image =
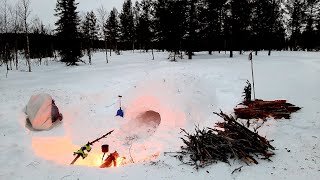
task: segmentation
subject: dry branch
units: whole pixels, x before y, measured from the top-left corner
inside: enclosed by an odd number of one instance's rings
[[[262,137],[257,133],[250,130],[241,124],[237,122],[233,116],[229,116],[220,111],[220,113],[214,113],[222,118],[225,122],[217,123],[216,127],[223,128],[223,130],[220,130],[212,128],[206,128],[202,130],[197,127],[195,129],[195,134],[189,134],[186,130],[182,129],[185,137],[181,138],[184,144],[181,148],[182,152],[176,152],[176,157],[185,164],[191,165],[196,167],[196,169],[204,167],[220,161],[230,164],[228,160],[235,158],[245,162],[246,164],[253,163],[258,164],[257,158],[270,160],[270,157],[275,154],[270,151],[275,149],[266,138]]]

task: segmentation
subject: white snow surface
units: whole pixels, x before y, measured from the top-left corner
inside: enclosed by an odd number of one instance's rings
[[[272,52],[272,56],[267,56],[267,52],[260,52],[258,56],[253,56],[254,65],[256,94],[257,98],[266,100],[285,99],[303,109],[293,114],[290,120],[275,120],[270,118],[259,130],[259,134],[273,140],[272,144],[276,147],[275,156],[271,158],[272,162],[260,160],[258,165],[247,165],[237,160],[231,162],[231,166],[221,162],[197,171],[192,167],[182,164],[175,158],[164,154],[164,152],[179,151],[182,144],[180,127],[192,132],[196,124],[202,127],[213,127],[215,123],[222,120],[211,112],[222,110],[228,113],[233,113],[233,108],[242,101],[241,95],[247,79],[251,80],[250,62],[247,57],[248,51],[243,55],[236,54],[231,60],[227,54],[215,52],[212,56],[202,52],[197,53],[193,60],[184,59],[174,63],[167,60],[168,52],[156,52],[154,61],[150,53],[126,52],[119,56],[113,55],[109,57],[110,63],[106,64],[104,52],[94,53],[93,65],[83,64],[73,67],[68,67],[57,61],[49,60],[49,65],[39,65],[33,61],[32,73],[26,72],[25,62],[20,63],[20,70],[9,71],[8,78],[5,77],[6,71],[5,66],[0,67],[0,179],[114,179],[266,179],[320,179],[320,52]],[[31,96],[38,93],[48,93],[53,97],[64,118],[62,122],[57,124],[49,131],[32,131],[26,128],[23,109]],[[126,164],[117,168],[101,169],[97,167],[102,154],[100,148],[101,144],[109,144],[111,152],[117,150],[121,156],[126,156]],[[95,144],[87,159],[79,159],[74,166],[69,165],[73,158],[73,152],[86,143],[112,130],[116,130],[108,137]],[[122,106],[125,114],[125,118],[115,117],[118,107],[118,95],[123,95]],[[243,166],[242,171],[231,174],[234,169]]]

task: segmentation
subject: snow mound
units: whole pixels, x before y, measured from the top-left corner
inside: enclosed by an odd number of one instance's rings
[[[124,127],[129,129],[132,133],[135,129],[136,125],[147,124],[151,122],[155,122],[156,127],[160,133],[164,130],[180,128],[188,128],[188,126],[194,127],[194,124],[201,123],[207,120],[213,110],[216,97],[215,96],[215,87],[207,85],[206,81],[193,76],[188,76],[184,74],[178,75],[171,75],[176,78],[157,78],[151,77],[126,93],[124,97],[124,104],[125,118],[128,122]]]

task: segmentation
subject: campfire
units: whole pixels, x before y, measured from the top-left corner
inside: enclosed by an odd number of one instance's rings
[[[117,151],[116,151],[112,153],[107,157],[105,159],[103,154],[101,161],[100,168],[104,168],[119,167],[121,166],[126,158],[124,157],[120,157]]]

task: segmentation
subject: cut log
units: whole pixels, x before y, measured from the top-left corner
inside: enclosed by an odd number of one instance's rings
[[[290,119],[290,117],[291,113],[295,112],[301,109],[301,108],[289,103],[285,100],[265,101],[261,100],[257,100],[255,101],[247,101],[240,104],[240,105],[244,105],[246,107],[236,108],[234,110],[237,117],[237,118],[244,119],[262,119],[264,120],[269,117],[272,117],[276,119],[282,119],[280,118]]]

